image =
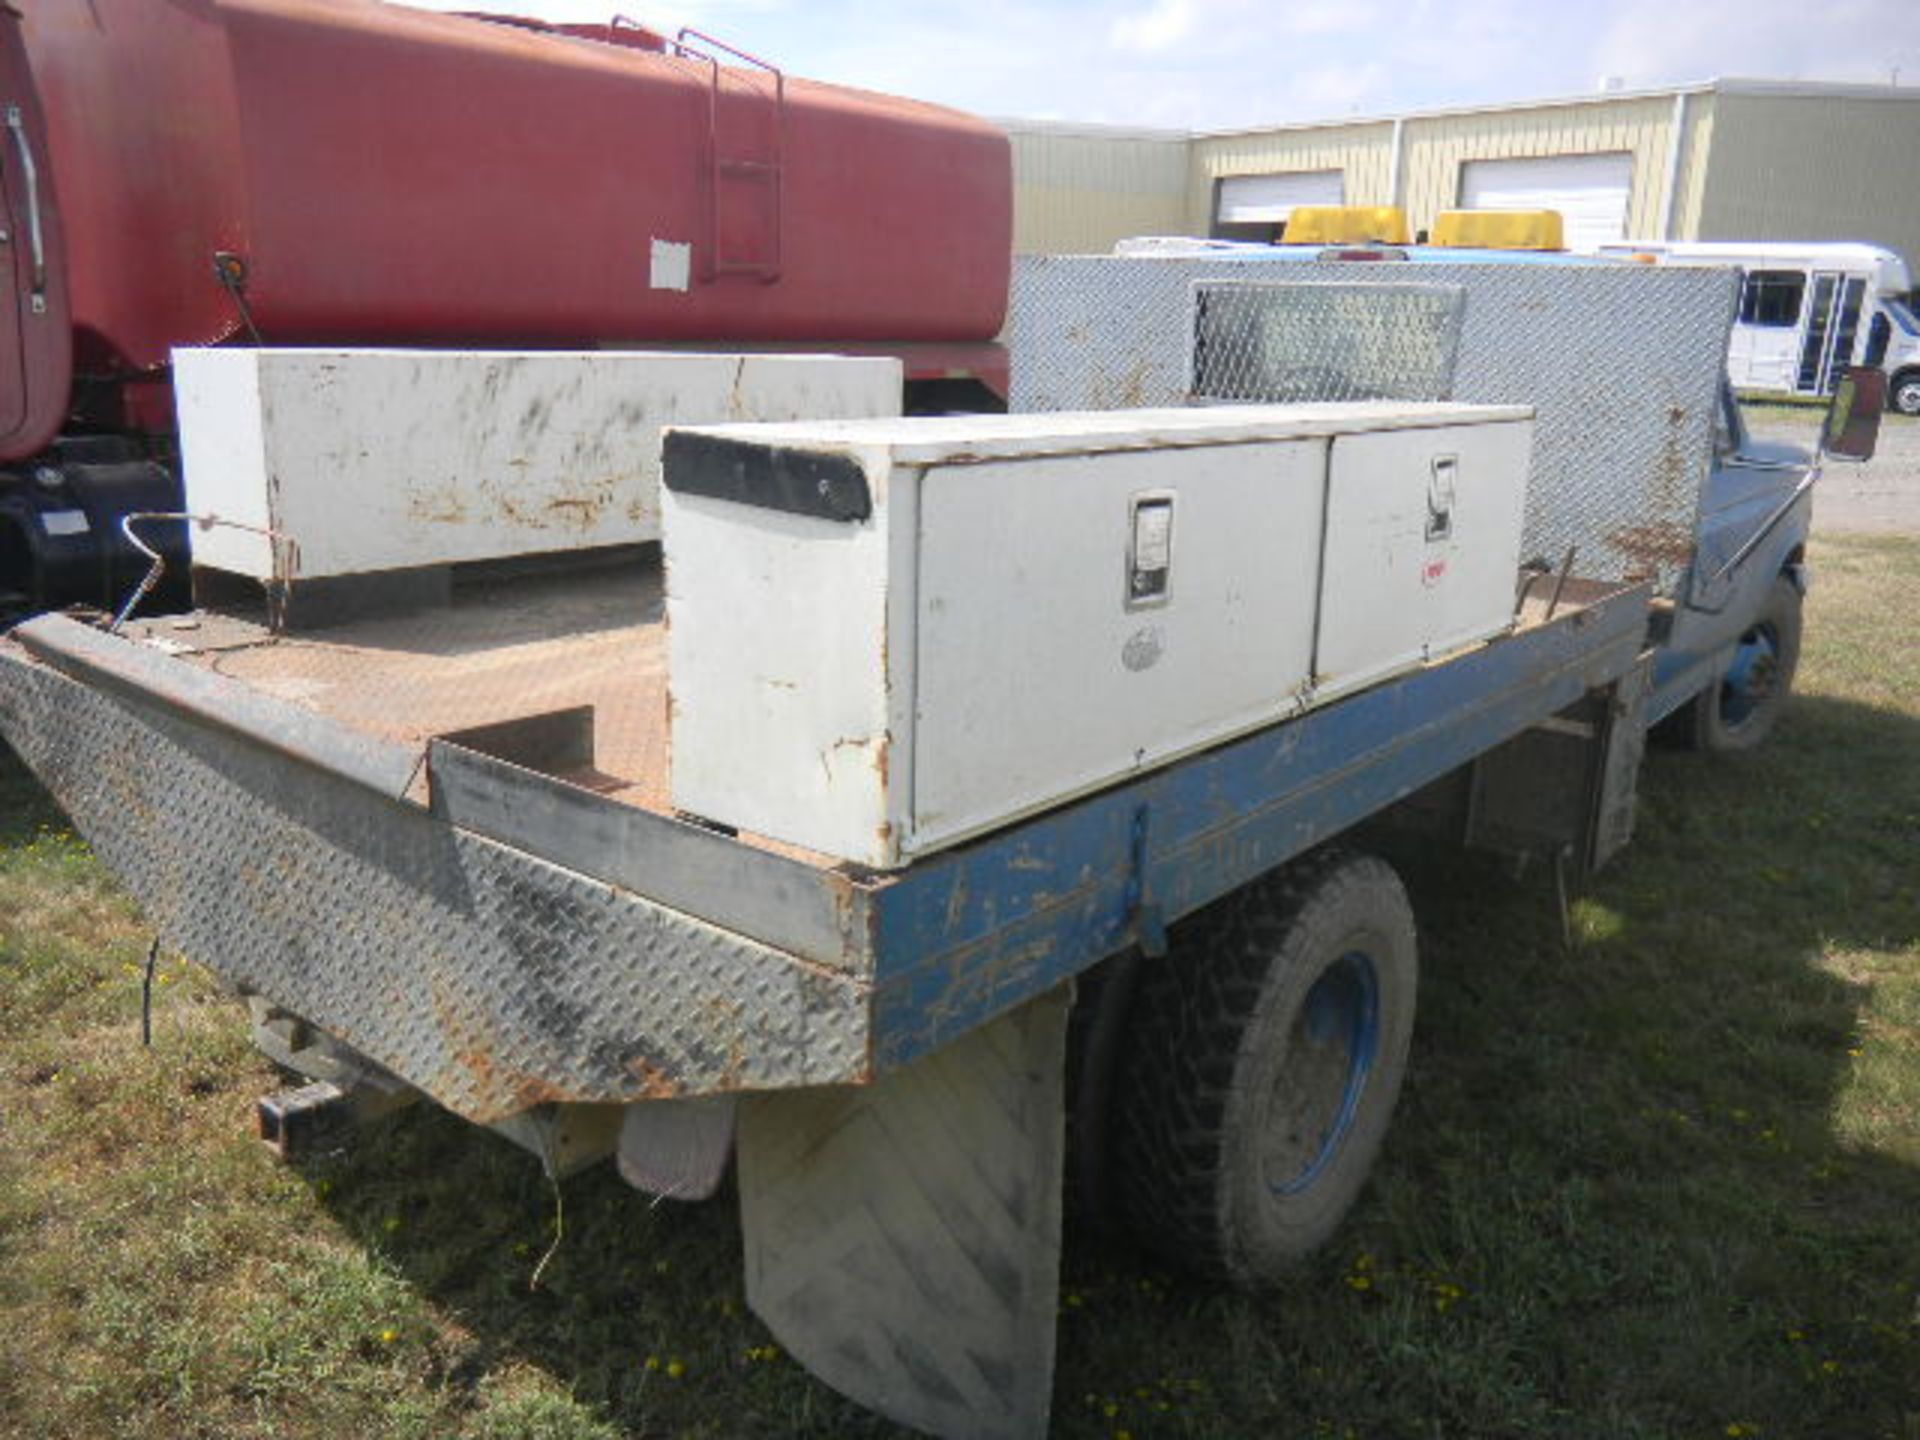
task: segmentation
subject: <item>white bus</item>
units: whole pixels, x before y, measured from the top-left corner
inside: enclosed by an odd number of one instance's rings
[[[1746,273],[1738,317],[1730,341],[1728,375],[1738,391],[1825,397],[1848,365],[1875,365],[1889,374],[1889,404],[1905,414],[1920,415],[1920,322],[1908,300],[1913,281],[1905,261],[1893,251],[1865,243],[1621,242],[1597,246],[1597,253],[1678,263],[1738,265]]]

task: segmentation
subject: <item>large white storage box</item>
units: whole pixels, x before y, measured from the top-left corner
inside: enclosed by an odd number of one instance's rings
[[[1385,403],[1138,411],[674,429],[666,438],[663,507],[667,559],[673,803],[684,811],[877,868],[888,868],[1126,775],[1297,712],[1315,699],[1504,629],[1511,621],[1530,423],[1524,408]]]
[[[668,423],[897,416],[901,397],[901,365],[886,358],[630,352],[540,352],[218,348],[175,350],[174,375],[188,510],[271,532],[297,547],[299,575],[318,578],[637,542],[658,539],[659,435]],[[266,536],[230,525],[191,530],[194,563],[263,580],[275,577],[273,544]]]

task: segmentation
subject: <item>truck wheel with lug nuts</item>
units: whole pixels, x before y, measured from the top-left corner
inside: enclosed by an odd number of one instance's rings
[[[1117,1208],[1139,1239],[1182,1267],[1250,1286],[1271,1282],[1333,1233],[1355,1200],[1384,1137],[1404,1073],[1414,1014],[1417,968],[1414,920],[1405,892],[1393,870],[1377,859],[1329,850],[1307,858],[1213,906],[1176,931],[1167,958],[1143,963],[1130,1013],[1130,1042],[1118,1056],[1110,1119]]]
[[[1802,595],[1792,581],[1784,575],[1774,578],[1765,607],[1739,639],[1733,661],[1717,685],[1710,686],[1689,702],[1687,736],[1693,748],[1713,752],[1730,752],[1754,748],[1773,730],[1787,701],[1797,666],[1802,626]]]
[[[1920,370],[1903,371],[1895,377],[1889,391],[1889,405],[1899,413],[1909,416],[1920,416]]]

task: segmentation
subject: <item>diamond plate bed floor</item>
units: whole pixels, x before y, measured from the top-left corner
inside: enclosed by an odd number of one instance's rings
[[[623,802],[666,812],[669,802],[665,632],[662,576],[657,560],[580,572],[462,582],[451,605],[274,636],[257,617],[213,611],[136,622],[127,635],[371,736],[413,744],[483,725],[585,705],[594,709],[596,788]]]

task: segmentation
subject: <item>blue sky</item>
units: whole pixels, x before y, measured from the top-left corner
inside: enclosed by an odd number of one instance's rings
[[[1205,129],[1582,93],[1615,76],[1629,89],[1724,76],[1887,83],[1897,70],[1900,83],[1920,86],[1920,11],[1914,0],[1592,0],[1126,0],[979,0],[933,5],[891,0],[497,0],[494,7],[546,18],[604,20],[616,9],[661,29],[691,23],[800,75],[934,100],[990,116]],[[405,0],[432,9],[478,9],[488,0]]]

